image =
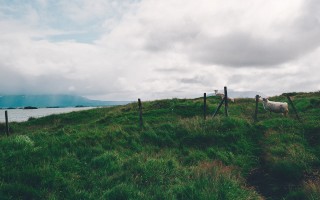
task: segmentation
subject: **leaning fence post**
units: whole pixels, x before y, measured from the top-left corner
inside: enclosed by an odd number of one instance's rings
[[[225,114],[227,118],[228,116],[228,97],[227,92],[227,88],[225,85],[224,89],[224,93],[225,105]]]
[[[139,113],[139,123],[141,129],[143,126],[142,110],[142,106],[140,98],[138,99]]]
[[[220,103],[216,110],[215,111],[213,115],[214,118],[218,112],[220,109],[220,108],[224,102],[226,100],[223,98]]]
[[[258,95],[257,94],[255,98],[256,102],[255,110],[254,121],[257,122],[258,120],[258,116],[257,118],[258,112],[258,104],[260,96]]]
[[[299,116],[297,111],[289,95],[286,95],[287,98],[290,104],[293,109],[297,119],[298,119],[299,122],[302,122],[300,117]]]
[[[9,131],[8,118],[8,113],[6,109],[5,114],[6,128],[6,133],[8,137],[9,135]]]
[[[204,111],[203,109],[204,115],[204,120],[206,120],[206,93],[204,93],[204,109],[203,107]]]

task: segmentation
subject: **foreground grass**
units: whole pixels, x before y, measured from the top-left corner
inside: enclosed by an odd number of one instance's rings
[[[294,102],[303,120],[303,124],[298,123],[291,112],[290,118],[284,118],[280,115],[267,113],[259,106],[259,122],[254,124],[252,117],[255,106],[254,99],[240,99],[234,104],[230,104],[230,118],[225,118],[222,113],[213,119],[209,117],[205,122],[202,118],[202,99],[187,100],[183,99],[163,100],[143,103],[144,128],[141,130],[138,125],[137,104],[131,104],[124,106],[97,109],[60,115],[54,115],[21,123],[11,123],[12,135],[7,138],[1,132],[0,145],[0,199],[265,199],[317,199],[320,195],[320,173],[319,169],[320,147],[320,97],[319,93],[294,93]],[[220,100],[211,97],[207,106],[212,113]],[[274,97],[274,100],[286,100],[282,96]]]

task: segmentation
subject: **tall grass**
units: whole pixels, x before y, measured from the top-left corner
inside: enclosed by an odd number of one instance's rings
[[[22,123],[10,123],[12,135],[6,138],[3,133],[0,137],[0,199],[264,199],[317,199],[319,195],[320,124],[318,100],[319,93],[305,94],[295,93],[295,103],[299,113],[303,119],[303,124],[298,123],[291,113],[288,119],[276,114],[269,114],[259,107],[259,123],[254,123],[252,117],[255,106],[254,99],[241,99],[230,105],[230,117],[226,118],[221,111],[215,118],[209,117],[204,121],[202,115],[202,99],[172,99],[143,102],[144,127],[140,130],[137,104],[90,110],[35,119]],[[209,97],[207,104],[209,112],[213,113],[220,100],[214,97]],[[286,100],[282,95],[273,99]]]

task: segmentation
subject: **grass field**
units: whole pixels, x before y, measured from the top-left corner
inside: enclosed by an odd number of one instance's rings
[[[287,119],[281,115],[264,111],[261,102],[259,106],[259,121],[255,123],[253,117],[255,106],[255,99],[237,99],[235,103],[229,103],[229,117],[224,117],[223,108],[215,118],[209,116],[205,122],[203,118],[203,99],[172,99],[143,102],[143,110],[144,128],[140,129],[137,103],[114,107],[96,109],[35,119],[22,123],[10,123],[11,136],[5,137],[5,125],[0,123],[0,199],[171,199],[320,199],[320,92],[312,93],[290,93],[294,98],[294,103],[303,123],[296,120],[291,107]],[[207,101],[208,111],[212,114],[220,101],[217,97],[209,97]],[[285,96],[275,96],[269,100],[286,101]]]

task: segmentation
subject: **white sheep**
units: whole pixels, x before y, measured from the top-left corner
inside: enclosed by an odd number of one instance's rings
[[[223,93],[219,93],[218,90],[215,90],[215,94],[216,96],[220,96],[222,101],[223,98],[224,100],[224,94]],[[234,98],[230,98],[228,95],[228,100],[232,101],[230,102],[235,102],[235,99]]]
[[[235,102],[235,98],[228,97],[228,101],[229,100],[234,103]]]
[[[264,109],[267,111],[278,113],[283,113],[285,117],[286,115],[287,117],[288,111],[289,113],[288,104],[285,102],[278,102],[270,101],[266,98],[263,98],[262,101]]]

